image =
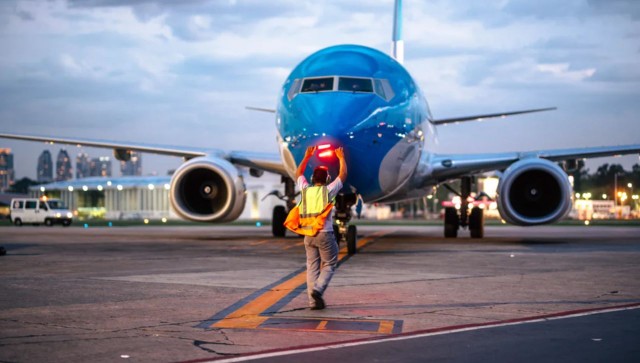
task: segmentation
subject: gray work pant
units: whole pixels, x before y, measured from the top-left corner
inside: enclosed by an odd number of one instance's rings
[[[321,232],[314,236],[305,236],[304,242],[307,260],[307,289],[310,306],[314,304],[310,294],[315,290],[323,294],[327,287],[334,273],[338,259],[338,246],[333,231],[330,232]]]

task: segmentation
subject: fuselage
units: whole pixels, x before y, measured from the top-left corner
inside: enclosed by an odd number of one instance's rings
[[[279,148],[288,174],[292,177],[308,146],[327,145],[331,148],[344,147],[348,170],[348,175],[345,185],[346,190],[361,194],[365,202],[380,201],[399,193],[409,182],[434,135],[429,124],[430,113],[426,100],[410,75],[401,64],[391,57],[375,49],[354,45],[340,45],[323,49],[309,56],[295,67],[283,85],[277,106],[276,119]],[[328,165],[332,176],[337,175],[338,164],[334,156],[312,158],[307,169],[307,175],[318,165]]]

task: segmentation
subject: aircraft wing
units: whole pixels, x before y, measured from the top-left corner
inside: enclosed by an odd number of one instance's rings
[[[432,168],[432,177],[439,181],[490,171],[504,169],[514,162],[522,159],[531,158],[543,158],[552,161],[558,161],[574,159],[580,159],[613,156],[618,156],[628,154],[640,153],[640,144],[632,144],[630,145],[607,146],[579,148],[546,150],[523,152],[491,153],[485,154],[434,154],[429,162]]]
[[[141,143],[75,138],[67,138],[44,136],[0,133],[0,138],[30,141],[37,141],[52,144],[56,143],[80,146],[107,148],[114,149],[114,153],[121,151],[134,151],[165,155],[182,157],[186,159],[208,156],[224,158],[234,164],[274,173],[283,175],[287,175],[278,153],[265,153],[234,151],[228,153],[218,149],[210,149],[193,147],[158,145]]]

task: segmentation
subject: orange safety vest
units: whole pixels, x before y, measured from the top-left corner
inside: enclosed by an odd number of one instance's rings
[[[328,196],[328,190],[326,186],[312,186],[303,189],[301,199],[299,204],[291,210],[284,223],[285,227],[294,232],[302,235],[313,236],[317,235],[319,231],[323,229],[326,219],[329,215],[333,207],[333,201],[329,201]]]

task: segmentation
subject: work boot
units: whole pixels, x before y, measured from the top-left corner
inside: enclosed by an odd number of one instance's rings
[[[311,307],[311,310],[321,310],[325,308],[326,306],[323,298],[321,293],[317,290],[313,290],[312,294],[311,292],[311,297],[313,298],[315,305]]]

